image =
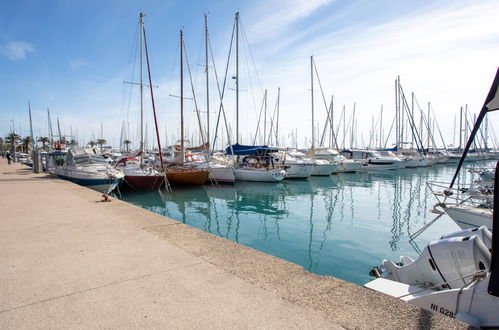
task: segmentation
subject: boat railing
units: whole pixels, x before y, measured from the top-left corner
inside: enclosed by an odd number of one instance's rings
[[[482,189],[474,184],[463,184],[455,188],[449,189],[449,182],[428,181],[427,184],[432,193],[438,200],[439,204],[448,206],[451,205],[460,205],[467,206],[490,209],[493,207],[493,189]]]

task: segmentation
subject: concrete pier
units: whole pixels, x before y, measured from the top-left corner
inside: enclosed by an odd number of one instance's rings
[[[34,174],[31,169],[16,163],[9,166],[4,158],[0,160],[0,329],[100,328],[292,328],[423,329],[427,328],[466,329],[467,325],[442,316],[429,313],[400,301],[332,277],[315,275],[294,264],[218,237],[115,199],[108,203],[101,202],[101,195],[93,190],[43,174]]]

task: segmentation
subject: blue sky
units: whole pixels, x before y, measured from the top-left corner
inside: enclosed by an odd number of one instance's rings
[[[263,89],[268,89],[269,111],[273,111],[279,86],[281,90],[280,132],[283,140],[290,142],[289,133],[298,130],[300,146],[309,145],[311,133],[309,56],[314,55],[327,99],[334,93],[336,116],[344,104],[349,114],[355,101],[358,121],[358,140],[367,140],[372,116],[376,117],[383,103],[386,127],[390,125],[394,109],[393,81],[399,74],[407,94],[414,91],[422,107],[430,100],[449,144],[453,141],[453,115],[467,103],[473,112],[479,111],[499,63],[499,35],[495,15],[499,10],[498,1],[331,1],[325,0],[227,1],[27,1],[2,1],[0,10],[0,135],[8,133],[14,119],[15,130],[27,135],[29,126],[26,102],[31,101],[34,120],[34,135],[47,136],[46,108],[50,108],[54,126],[58,116],[63,134],[77,131],[80,142],[99,136],[102,121],[105,139],[117,145],[122,121],[128,121],[130,128],[130,139],[137,144],[138,106],[137,89],[123,84],[125,80],[137,80],[137,73],[131,74],[134,46],[139,12],[144,11],[150,51],[161,134],[171,141],[179,135],[178,100],[169,95],[178,95],[178,32],[183,28],[199,106],[205,112],[203,72],[203,13],[209,12],[209,29],[218,72],[221,76],[225,65],[235,11],[240,11],[243,30],[240,73],[242,143],[250,143],[250,135],[254,135]],[[186,100],[186,119],[189,138],[198,129],[192,101]],[[225,105],[232,132],[234,128],[234,93],[228,89]],[[316,85],[316,120],[321,126],[325,119],[325,110]],[[214,113],[218,105],[215,82],[211,81],[210,106]],[[147,97],[146,118],[151,142],[153,121]],[[187,96],[192,97],[186,75]],[[249,44],[254,62],[254,67],[245,41]],[[236,73],[232,64],[229,75]]]

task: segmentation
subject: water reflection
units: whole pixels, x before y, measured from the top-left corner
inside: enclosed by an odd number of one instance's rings
[[[443,217],[413,242],[407,238],[434,217],[428,211],[436,201],[426,185],[426,181],[448,181],[452,176],[454,167],[438,165],[431,168],[409,169],[378,173],[341,174],[328,177],[312,177],[308,180],[273,183],[238,182],[232,187],[177,188],[172,193],[158,192],[125,192],[121,198],[126,201],[200,229],[294,262],[315,273],[333,275],[358,284],[368,281],[367,270],[382,258],[397,258],[401,254],[415,256],[419,248],[442,234],[457,228],[452,221]],[[471,175],[464,170],[459,179],[462,183]]]

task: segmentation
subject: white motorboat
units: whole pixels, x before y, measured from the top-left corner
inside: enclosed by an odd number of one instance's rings
[[[76,148],[68,150],[62,163],[60,157],[60,152],[53,156],[60,159],[54,158],[53,163],[55,166],[53,171],[60,178],[91,188],[104,194],[108,194],[115,189],[118,184],[125,178],[122,172],[112,168],[102,156],[97,155],[94,149]],[[47,157],[51,157],[50,153]]]
[[[286,177],[288,179],[307,179],[312,173],[314,168],[314,164],[313,160],[308,157],[303,153],[296,150],[283,150],[278,153],[280,158],[282,162],[281,163],[285,168],[287,174]]]
[[[340,153],[350,159],[356,159],[361,161],[364,163],[360,170],[367,171],[376,171],[395,170],[401,168],[402,164],[402,161],[396,157],[390,156],[383,156],[376,151],[370,150],[345,150]]]
[[[314,148],[313,152],[314,158],[319,159],[326,160],[332,163],[337,165],[330,174],[347,173],[352,173],[357,171],[362,167],[362,162],[352,159],[348,159],[342,155],[334,149],[328,148]],[[309,151],[309,155],[312,152],[312,151]]]
[[[311,173],[311,176],[327,176],[332,174],[339,166],[340,165],[336,163],[332,163],[326,160],[318,159],[313,159],[314,165],[314,167]]]

